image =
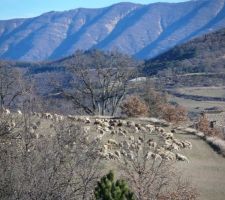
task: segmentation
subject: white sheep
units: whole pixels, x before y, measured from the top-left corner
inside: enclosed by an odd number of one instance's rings
[[[75,121],[76,119],[76,117],[71,115],[69,115],[66,117],[70,120]]]
[[[187,148],[192,149],[192,145],[191,142],[187,141],[181,141],[182,145],[183,143],[184,148]]]
[[[187,157],[181,154],[177,153],[176,154],[176,159],[179,161],[185,161],[189,163],[189,161]]]
[[[155,127],[153,125],[149,124],[147,124],[146,127],[150,132],[151,134],[155,129]]]
[[[147,153],[146,156],[147,161],[148,160],[154,158],[152,157],[153,155],[153,151],[152,153],[151,151]]]
[[[50,113],[44,113],[43,116],[45,119],[53,119],[53,115]]]
[[[119,158],[114,154],[111,152],[108,153],[109,159],[115,160]]]
[[[108,144],[110,144],[118,146],[118,143],[113,139],[109,139],[108,142]]]
[[[152,141],[148,143],[151,148],[156,149],[157,145],[157,143]]]
[[[9,109],[5,109],[5,107],[3,110],[6,115],[9,115],[11,113]]]
[[[22,115],[22,111],[21,110],[17,110],[17,113],[18,115]]]
[[[101,141],[103,136],[104,135],[97,135],[96,137],[96,141]]]
[[[135,137],[134,139],[134,136],[131,136],[130,135],[129,140],[134,141]]]
[[[115,151],[115,154],[119,159],[121,156],[119,151]]]

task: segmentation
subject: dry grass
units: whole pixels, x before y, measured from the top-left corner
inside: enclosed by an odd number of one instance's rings
[[[170,101],[171,101],[175,102],[184,107],[190,112],[201,112],[205,110],[213,107],[217,107],[221,110],[224,110],[225,106],[225,102],[217,101],[196,101],[194,100],[181,98],[170,95],[168,95],[169,102]]]
[[[178,163],[177,168],[188,177],[197,188],[200,194],[200,200],[224,200],[225,192],[224,188],[225,182],[225,159],[215,151],[203,140],[198,136],[189,134],[179,133],[175,136],[181,139],[186,139],[192,143],[192,151],[188,151],[184,150],[184,154],[190,159],[190,163],[188,165],[184,165],[184,163]]]
[[[189,95],[193,95],[206,97],[210,96],[211,97],[223,97],[221,98],[225,97],[225,88],[223,87],[184,87],[186,88],[182,88],[176,89],[176,92],[178,92],[182,94]]]
[[[205,139],[207,142],[209,144],[217,151],[225,157],[225,140],[222,139],[217,137],[206,137],[206,139]]]

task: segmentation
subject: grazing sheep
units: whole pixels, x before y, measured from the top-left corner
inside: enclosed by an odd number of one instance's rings
[[[175,139],[173,140],[175,144],[179,146],[181,148],[183,148],[183,146],[182,142],[177,139]]]
[[[192,144],[188,141],[181,141],[181,143],[182,143],[184,148],[187,148],[192,149]]]
[[[126,137],[126,135],[123,131],[119,131],[119,135],[125,137]]]
[[[122,149],[120,152],[121,154],[122,155],[126,157],[127,157],[127,152],[126,151]]]
[[[130,135],[129,140],[134,141],[135,137],[134,139],[134,136],[131,136]]]
[[[32,127],[35,131],[36,130],[38,129],[38,126],[35,124],[33,124]]]
[[[53,115],[50,113],[43,113],[43,118],[48,119],[53,119]]]
[[[88,123],[92,123],[91,122],[90,118],[86,117],[85,119],[85,123],[90,124]]]
[[[112,144],[113,145],[118,146],[118,143],[113,139],[109,139],[108,142],[108,144]]]
[[[113,119],[109,120],[109,126],[114,127],[116,124],[115,120],[111,120]]]
[[[117,124],[118,127],[122,127],[124,125],[122,121],[119,120]]]
[[[112,130],[111,133],[113,135],[115,135],[117,132],[118,131]]]
[[[113,139],[109,139],[108,142],[109,144],[118,145],[117,141]]]
[[[134,156],[133,152],[131,152],[127,154],[128,159],[133,160],[134,160]]]
[[[174,137],[173,133],[165,132],[163,132],[162,135],[164,137],[167,139],[173,139]]]
[[[37,116],[38,113],[37,112],[33,112],[32,114],[33,116]]]
[[[165,154],[165,159],[168,160],[175,160],[176,159],[176,155],[172,152],[170,151],[166,151]]]
[[[127,121],[127,126],[133,128],[131,127],[135,127],[135,123],[131,121]]]
[[[150,151],[150,153],[149,151],[146,155],[146,159],[148,160],[154,158],[152,157],[154,153]]]
[[[149,124],[147,124],[146,127],[150,132],[151,134],[155,129],[155,127],[153,125]]]
[[[137,138],[142,142],[144,142],[144,139],[140,136]]]
[[[97,141],[101,141],[103,136],[104,135],[97,135],[95,139]]]
[[[156,127],[155,130],[158,132],[162,133],[166,132],[164,128],[160,127]]]
[[[16,123],[14,122],[15,121],[11,122],[11,128],[15,128],[16,127]]]
[[[10,110],[8,109],[3,109],[4,113],[7,115],[11,114],[10,113]]]
[[[84,127],[83,130],[86,135],[90,129],[90,127]]]
[[[151,148],[156,149],[157,145],[157,143],[152,141],[148,143]]]
[[[189,161],[187,157],[181,154],[177,153],[176,154],[176,159],[179,161],[185,161],[189,163]]]
[[[175,143],[172,144],[172,149],[176,151],[179,151],[180,149],[180,147]]]
[[[135,127],[135,132],[138,133],[139,132],[139,128],[137,127]]]
[[[63,120],[63,116],[57,114],[53,114],[55,115],[53,116],[55,121],[58,122]]]
[[[119,159],[121,156],[119,151],[115,151],[115,154]]]
[[[68,119],[73,121],[77,119],[75,118],[77,117],[70,115],[67,116]]]
[[[21,110],[17,110],[17,114],[22,115],[22,111]]]
[[[102,121],[99,119],[95,119],[94,124],[95,125],[100,125],[101,126],[102,125]]]
[[[160,155],[156,153],[152,153],[151,156],[152,159],[162,161],[162,157]]]
[[[145,134],[147,132],[146,128],[142,126],[141,125],[140,130],[143,131]]]

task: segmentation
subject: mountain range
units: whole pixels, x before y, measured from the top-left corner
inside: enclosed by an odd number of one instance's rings
[[[0,20],[0,58],[9,60],[32,61],[55,60],[73,54],[77,49],[86,50],[90,49],[115,50],[135,57],[141,59],[146,59],[154,57],[166,51],[175,45],[180,44],[200,35],[225,27],[225,0],[196,0],[179,3],[155,3],[147,5],[128,3],[120,3],[108,7],[96,9],[88,9],[82,8],[61,12],[50,12],[34,18],[5,20]]]

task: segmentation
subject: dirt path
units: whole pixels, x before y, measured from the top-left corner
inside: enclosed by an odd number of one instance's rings
[[[206,142],[194,135],[181,134],[177,134],[177,137],[181,139],[185,139],[191,142],[194,148],[190,151],[184,151],[185,155],[191,160],[189,164],[182,163],[178,163],[182,171],[191,179],[193,184],[197,187],[200,194],[200,200],[225,200],[225,160],[222,156],[217,154]]]

